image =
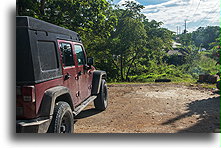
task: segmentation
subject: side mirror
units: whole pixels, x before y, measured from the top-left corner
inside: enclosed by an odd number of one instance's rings
[[[94,64],[94,59],[92,57],[88,57],[87,59],[87,63],[89,67],[90,66]]]

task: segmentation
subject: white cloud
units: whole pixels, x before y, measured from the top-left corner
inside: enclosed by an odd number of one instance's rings
[[[196,30],[197,28],[201,26],[214,25],[219,25],[219,14],[220,16],[219,0],[171,0],[166,2],[155,5],[147,5],[142,11],[142,13],[146,15],[148,19],[152,20],[153,19],[158,21],[162,21],[164,23],[163,27],[165,27],[171,30],[176,31],[177,26],[180,26],[184,31],[184,22],[187,18],[187,30],[191,32],[192,31]],[[128,0],[122,0],[118,3],[121,4]],[[134,2],[137,0],[129,0]]]
[[[166,27],[171,30],[176,31],[177,26],[181,26],[183,31],[184,29],[184,20],[187,19],[187,30],[190,31],[196,30],[197,28],[201,26],[212,25],[216,24],[217,26],[219,23],[219,1],[217,0],[191,0],[187,1],[181,0],[171,0],[171,1],[157,5],[153,5],[145,6],[145,8],[142,12],[150,19],[155,19],[155,20],[164,22],[164,27]],[[151,10],[157,10],[156,12],[148,13],[148,11],[151,12]]]

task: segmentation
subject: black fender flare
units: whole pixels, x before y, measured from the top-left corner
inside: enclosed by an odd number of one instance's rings
[[[102,79],[106,79],[107,77],[107,75],[105,71],[97,70],[96,69],[93,73],[92,86],[91,94],[94,95],[95,95],[99,94],[100,90],[101,82]]]
[[[57,86],[52,88],[51,88],[45,91],[43,98],[41,102],[41,104],[38,112],[41,117],[49,117],[53,115],[55,103],[57,98],[58,98],[63,95],[65,95],[67,100],[66,101],[71,107],[73,111],[73,106],[72,97],[71,97],[69,89],[63,86]]]

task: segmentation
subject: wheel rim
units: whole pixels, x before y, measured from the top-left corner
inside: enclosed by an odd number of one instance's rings
[[[67,112],[66,112],[63,117],[61,123],[60,129],[60,133],[71,133],[71,128],[72,124],[70,118],[70,114]]]

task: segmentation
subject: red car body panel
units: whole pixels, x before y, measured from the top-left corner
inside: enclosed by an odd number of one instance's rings
[[[60,78],[56,79],[40,83],[35,85],[36,99],[36,108],[35,112],[36,116],[38,116],[38,112],[43,98],[45,91],[51,88],[56,86],[63,85],[63,78]]]
[[[58,86],[63,86],[69,88],[70,92],[71,92],[73,105],[75,107],[77,106],[91,95],[92,82],[93,72],[96,69],[93,67],[86,71],[83,65],[78,66],[78,63],[76,54],[74,49],[74,45],[79,45],[84,46],[82,44],[64,40],[58,40],[58,45],[61,43],[70,43],[72,46],[74,60],[75,66],[69,67],[64,67],[64,65],[62,65],[62,75],[64,76],[68,74],[71,77],[65,81],[64,77],[59,78],[47,81],[40,83],[34,85],[35,93],[35,102],[31,102],[33,103],[23,101],[21,96],[17,96],[17,101],[16,106],[18,107],[22,107],[23,109],[23,116],[20,116],[20,118],[27,119],[35,118],[39,116],[38,114],[45,91],[51,88]],[[59,51],[61,55],[61,53],[60,49],[57,50]],[[62,64],[62,59],[59,59],[61,62]],[[79,76],[78,73],[82,73]],[[86,55],[84,51],[85,56],[86,58]]]

